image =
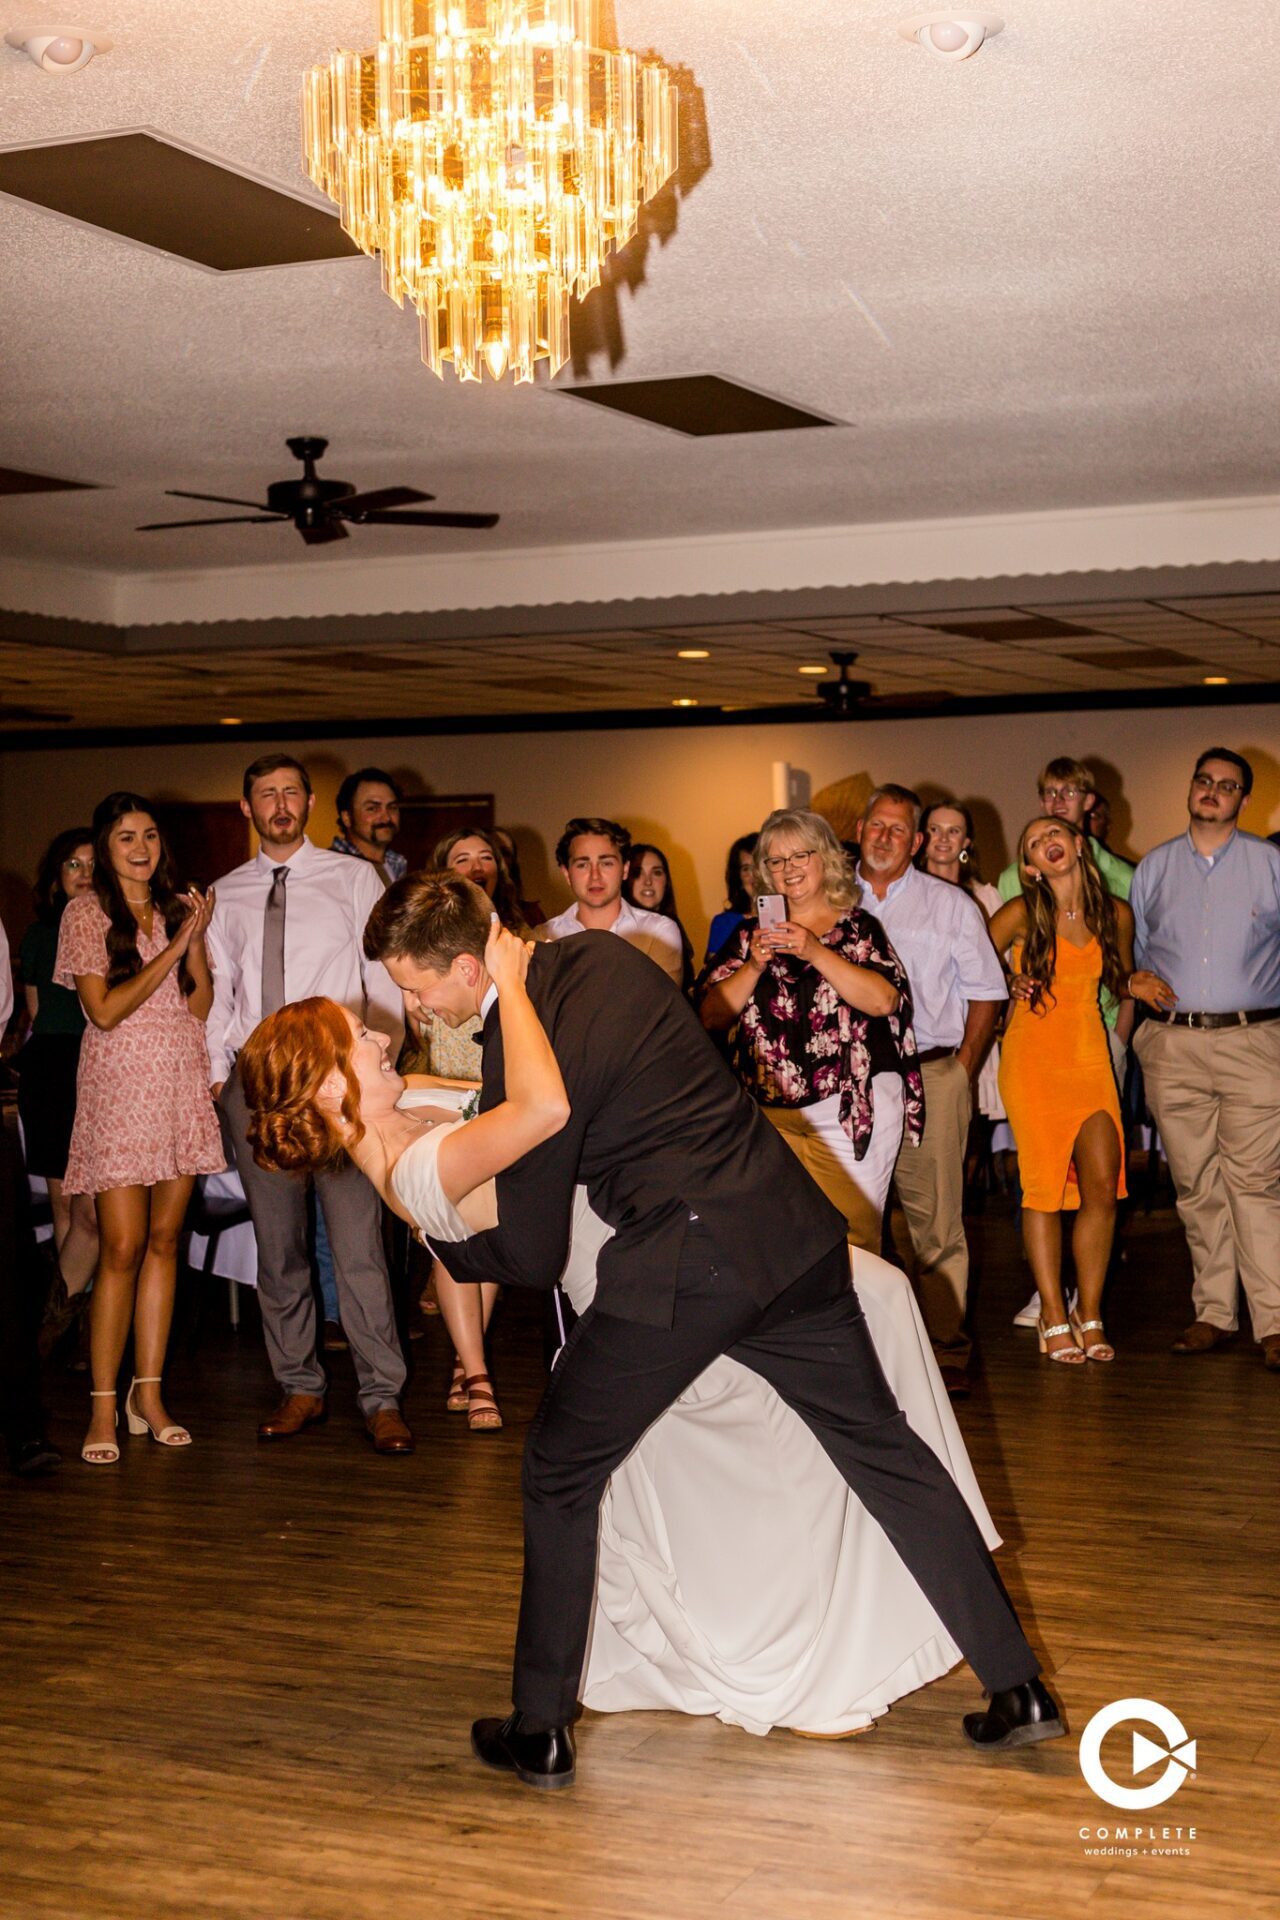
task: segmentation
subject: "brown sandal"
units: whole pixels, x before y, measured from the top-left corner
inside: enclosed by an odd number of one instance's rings
[[[469,1400],[463,1362],[455,1357],[454,1369],[446,1401],[446,1410],[453,1412],[469,1412]]]
[[[464,1379],[470,1401],[467,1410],[469,1428],[473,1431],[495,1431],[502,1428],[503,1420],[492,1390],[492,1381],[486,1372]]]

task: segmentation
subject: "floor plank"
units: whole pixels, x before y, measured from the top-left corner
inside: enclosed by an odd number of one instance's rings
[[[120,1471],[90,1471],[74,1458],[86,1402],[82,1377],[50,1377],[54,1430],[69,1459],[57,1477],[0,1486],[3,1684],[0,1700],[0,1914],[7,1920],[412,1920],[446,1913],[500,1920],[691,1920],[697,1915],[1041,1920],[1280,1914],[1273,1863],[1280,1776],[1275,1643],[1280,1537],[1275,1496],[1280,1389],[1245,1343],[1196,1361],[1171,1358],[1167,1341],[1188,1316],[1186,1254],[1172,1213],[1135,1218],[1107,1317],[1121,1354],[1113,1368],[1051,1369],[1007,1322],[1029,1289],[1009,1217],[997,1207],[973,1223],[985,1372],[961,1422],[999,1528],[1004,1576],[1067,1704],[1075,1736],[1098,1706],[1129,1694],[1161,1699],[1199,1742],[1199,1773],[1151,1815],[1120,1815],[1094,1798],[1078,1773],[1075,1738],[1002,1760],[972,1753],[957,1726],[978,1692],[966,1668],[902,1703],[870,1734],[840,1744],[767,1737],[670,1714],[584,1717],[579,1785],[571,1794],[539,1797],[482,1773],[467,1754],[469,1719],[505,1706],[519,1577],[518,1460],[541,1374],[534,1305],[512,1296],[495,1329],[494,1362],[508,1427],[480,1438],[442,1410],[447,1361],[438,1321],[418,1346],[407,1410],[421,1441],[412,1460],[378,1459],[364,1441],[346,1358],[337,1359],[330,1424],[296,1442],[258,1447],[253,1424],[272,1396],[256,1329],[208,1328],[197,1356],[174,1355],[170,1404],[197,1436],[189,1453],[128,1440]],[[1187,1859],[1088,1854],[1078,1833],[1126,1821],[1197,1828]],[[1120,1775],[1125,1735],[1106,1751]]]

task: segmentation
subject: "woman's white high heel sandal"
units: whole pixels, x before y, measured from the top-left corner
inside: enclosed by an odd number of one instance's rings
[[[1072,1326],[1067,1322],[1047,1327],[1041,1317],[1037,1323],[1039,1353],[1051,1361],[1061,1364],[1077,1365],[1084,1362],[1085,1356],[1076,1342]],[[1064,1335],[1070,1336],[1070,1345],[1058,1348],[1050,1348],[1047,1341]]]
[[[134,1407],[134,1391],[138,1384],[160,1384],[160,1376],[144,1377],[134,1376],[126,1401],[126,1420],[129,1433],[137,1437],[148,1432],[156,1442],[167,1446],[184,1447],[191,1444],[191,1434],[181,1425],[171,1424],[157,1431]]]
[[[120,1449],[116,1442],[96,1442],[86,1441],[81,1450],[81,1459],[88,1464],[116,1464],[120,1457]],[[90,1390],[90,1397],[116,1397],[116,1390]],[[118,1411],[114,1420],[118,1428]]]

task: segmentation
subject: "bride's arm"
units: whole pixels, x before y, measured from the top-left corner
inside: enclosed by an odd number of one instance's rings
[[[446,1198],[455,1205],[468,1194],[562,1130],[570,1117],[570,1106],[555,1055],[524,985],[529,955],[524,943],[502,929],[495,917],[484,964],[497,989],[504,1058],[506,1098],[498,1107],[453,1130],[441,1144],[437,1169]]]

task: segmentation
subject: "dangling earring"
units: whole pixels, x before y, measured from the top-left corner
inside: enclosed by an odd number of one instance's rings
[[[958,857],[959,863],[963,865],[968,863],[970,859],[970,854],[968,848],[962,848]]]

